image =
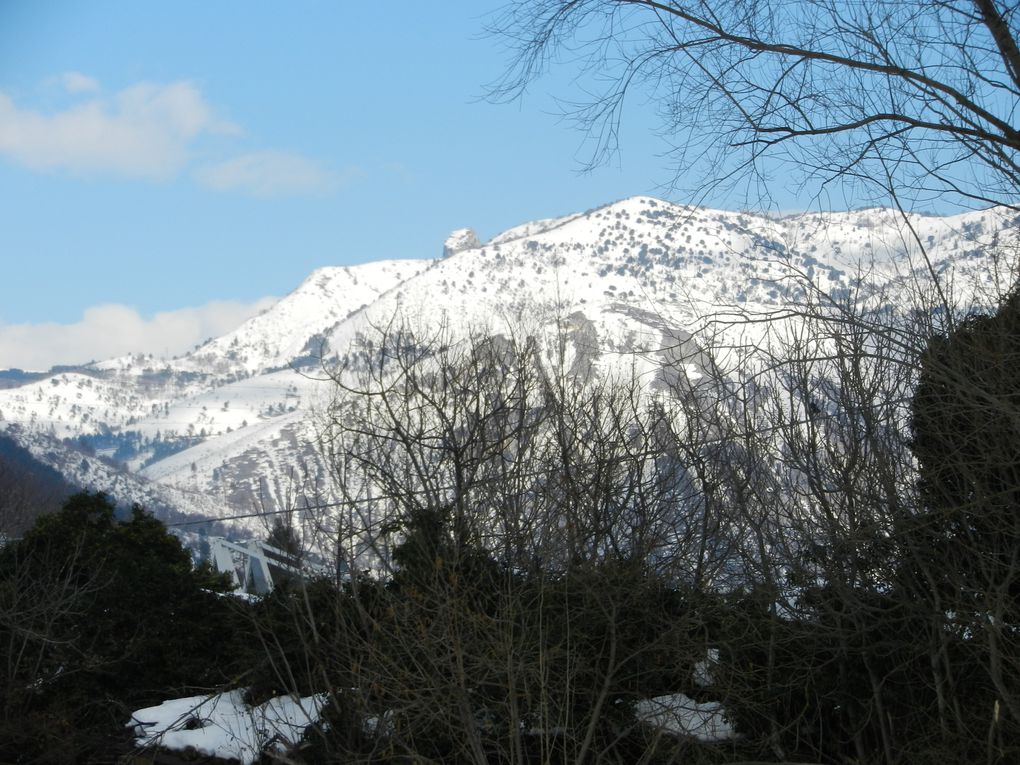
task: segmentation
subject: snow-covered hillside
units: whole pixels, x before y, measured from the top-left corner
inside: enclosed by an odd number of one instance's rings
[[[283,504],[298,496],[328,496],[329,482],[315,445],[314,413],[333,392],[322,370],[340,361],[352,343],[397,320],[421,327],[445,326],[450,331],[526,332],[540,338],[554,329],[567,335],[571,362],[578,370],[638,364],[653,370],[665,361],[675,373],[697,380],[707,359],[698,335],[707,318],[721,311],[768,314],[804,301],[807,282],[831,296],[872,293],[888,301],[929,281],[933,270],[961,288],[957,300],[977,302],[1007,286],[1012,273],[998,262],[1016,236],[1016,215],[997,209],[943,218],[914,216],[908,227],[894,211],[875,210],[769,218],[749,214],[682,207],[646,197],[636,197],[583,213],[523,224],[482,243],[467,228],[454,233],[439,260],[403,260],[317,270],[283,300],[231,332],[170,361],[147,355],[121,357],[0,391],[0,425],[73,480],[110,491],[119,498],[216,518],[248,513],[256,504]],[[722,329],[729,345],[753,341],[759,325],[743,324]]]

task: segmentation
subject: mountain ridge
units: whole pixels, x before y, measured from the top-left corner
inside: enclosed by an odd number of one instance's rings
[[[911,216],[907,227],[893,210],[801,214],[775,219],[746,213],[693,208],[638,195],[583,212],[521,224],[491,238],[434,260],[401,260],[317,269],[284,298],[232,331],[170,361],[144,355],[120,357],[0,390],[0,426],[77,484],[120,483],[122,492],[198,515],[229,516],[260,502],[281,505],[296,494],[328,495],[329,473],[316,453],[314,413],[331,392],[322,370],[341,363],[347,347],[398,319],[425,327],[447,326],[460,336],[471,331],[526,331],[541,336],[567,326],[573,362],[603,375],[621,360],[657,374],[664,363],[695,379],[709,361],[701,344],[706,318],[724,311],[766,315],[804,303],[806,286],[839,300],[858,294],[891,301],[934,271],[976,284],[964,299],[980,304],[980,291],[1001,291],[1004,274],[993,268],[1018,228],[1015,213],[998,208],[946,217]],[[93,475],[72,465],[75,443],[113,461],[107,472]],[[751,324],[719,329],[717,340],[754,344],[761,329]],[[683,338],[692,362],[676,357],[677,338]],[[109,472],[118,464],[122,475],[115,481]]]

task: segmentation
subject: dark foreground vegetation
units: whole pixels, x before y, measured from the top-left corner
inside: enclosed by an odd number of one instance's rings
[[[870,316],[850,304],[811,321],[804,343],[785,342],[783,362],[740,383],[720,369],[693,382],[679,374],[666,396],[648,398],[635,382],[596,380],[564,357],[540,360],[531,336],[481,336],[461,343],[390,328],[361,346],[335,378],[339,393],[323,429],[321,447],[334,469],[342,502],[319,517],[305,517],[304,542],[333,553],[335,573],[308,581],[292,578],[256,603],[227,596],[225,579],[193,563],[176,538],[138,508],[122,521],[103,495],[79,494],[0,553],[0,762],[109,762],[131,750],[126,724],[132,711],[171,698],[243,686],[254,704],[283,693],[328,693],[325,712],[287,761],[495,763],[1008,763],[1020,760],[1020,543],[1020,299],[1009,297],[994,315],[969,318],[948,334],[874,332]],[[695,702],[719,702],[736,736],[680,735],[640,721],[637,710],[652,697],[681,693]]]
[[[0,549],[0,762],[79,762],[110,760],[125,746],[124,725],[133,709],[176,695],[182,688],[212,688],[233,682],[237,671],[232,648],[239,638],[235,614],[224,606],[218,593],[228,589],[224,578],[205,569],[193,570],[191,556],[160,522],[135,507],[128,520],[116,520],[114,505],[102,494],[83,494],[72,496],[60,511],[41,518],[22,540]]]
[[[865,291],[838,300],[806,284],[795,326],[774,317],[739,317],[775,325],[777,335],[725,369],[702,367],[696,380],[678,368],[655,380],[661,397],[645,397],[634,380],[594,381],[582,358],[566,359],[571,333],[541,345],[525,331],[456,342],[390,329],[365,343],[335,378],[339,394],[321,438],[342,501],[321,517],[307,518],[306,542],[333,554],[336,575],[307,583],[295,579],[255,604],[223,596],[224,581],[199,568],[159,524],[139,511],[122,523],[102,496],[80,495],[0,552],[0,761],[89,762],[115,759],[129,747],[124,727],[131,710],[176,696],[242,685],[255,702],[281,692],[328,692],[326,713],[288,760],[316,762],[571,763],[1016,763],[1020,754],[1020,298],[990,296],[987,317],[956,310],[950,279],[928,265],[930,279],[913,307]],[[562,57],[592,72],[601,91],[574,115],[594,129],[597,158],[614,146],[629,89],[651,82],[682,172],[707,160],[714,182],[767,177],[787,170],[894,204],[1017,204],[1020,53],[1016,8],[991,0],[911,3],[518,0],[497,23],[519,53],[496,95],[514,96]],[[639,723],[635,711],[649,697],[678,693],[723,705],[737,737],[711,743]],[[1015,252],[1001,263],[1006,282],[1016,282]]]
[[[39,516],[58,510],[75,489],[67,483],[58,472],[34,458],[32,454],[6,435],[0,435],[0,540],[19,537],[30,528]]]

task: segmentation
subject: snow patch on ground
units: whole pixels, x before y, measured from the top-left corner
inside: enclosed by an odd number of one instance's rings
[[[302,698],[282,695],[254,708],[243,701],[244,690],[233,690],[222,694],[189,697],[165,701],[160,705],[134,711],[127,726],[133,729],[136,744],[141,747],[158,746],[172,750],[192,749],[204,755],[238,760],[245,765],[253,764],[267,747],[283,747],[297,743],[307,727],[318,720],[326,698],[325,693]]]
[[[722,704],[718,702],[697,702],[682,693],[676,693],[639,701],[635,706],[635,716],[637,720],[668,733],[696,738],[697,740],[710,743],[730,740],[735,737],[735,731],[724,713]]]

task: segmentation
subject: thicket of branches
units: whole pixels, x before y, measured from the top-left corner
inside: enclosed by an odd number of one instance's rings
[[[837,763],[1010,762],[1020,754],[1017,621],[1016,386],[1018,300],[1009,296],[995,315],[966,320],[953,335],[934,340],[929,314],[851,298],[781,325],[737,365],[659,376],[591,364],[570,332],[431,334],[395,324],[363,340],[333,377],[337,396],[324,414],[321,446],[330,459],[343,502],[316,519],[319,548],[332,550],[335,575],[310,582],[292,578],[258,604],[224,609],[224,600],[200,593],[213,582],[187,573],[187,556],[143,515],[117,525],[104,498],[81,497],[0,555],[0,633],[8,668],[3,723],[10,734],[69,730],[87,720],[94,737],[51,735],[15,752],[95,753],[130,707],[197,683],[241,682],[255,701],[283,692],[329,692],[325,716],[290,757],[307,761],[516,763],[815,762]],[[712,721],[679,735],[647,721],[650,700],[672,694]],[[154,613],[125,644],[116,638],[126,620]],[[736,736],[711,738],[721,710]],[[136,592],[130,577],[145,564],[146,589]],[[165,583],[167,597],[152,601],[153,582]],[[41,714],[35,728],[17,722]]]
[[[706,368],[697,380],[676,368],[655,379],[600,373],[578,353],[568,333],[486,332],[463,337],[394,324],[361,341],[332,379],[338,393],[325,416],[322,443],[343,502],[318,519],[318,544],[336,560],[335,577],[281,587],[250,612],[263,660],[243,675],[254,693],[329,691],[327,714],[294,757],[351,762],[564,763],[767,762],[883,763],[1012,762],[1020,758],[1020,341],[1020,300],[1015,291],[990,299],[980,317],[954,304],[950,287],[933,268],[914,305],[889,304],[863,291],[837,301],[804,284],[809,298],[733,368]],[[1020,133],[1013,125],[1020,86],[1016,9],[993,0],[939,2],[520,0],[495,24],[516,46],[517,58],[496,95],[517,96],[559,53],[570,51],[609,86],[577,111],[601,150],[612,150],[626,95],[644,81],[659,98],[681,170],[708,166],[710,183],[752,178],[767,185],[776,169],[794,167],[803,177],[874,190],[896,205],[1016,203]],[[724,710],[737,736],[709,743],[640,721],[643,702],[678,693]],[[53,649],[10,622],[0,636],[49,656]],[[25,609],[17,579],[0,596]],[[56,578],[54,613],[63,619],[63,579]],[[32,688],[16,665],[19,693]]]
[[[593,164],[614,153],[629,99],[649,98],[659,109],[664,137],[674,149],[677,183],[692,184],[699,195],[744,184],[751,202],[758,202],[792,179],[828,191],[837,207],[851,200],[945,208],[958,204],[1011,204],[1017,199],[1020,138],[1014,115],[1020,92],[1020,37],[1015,5],[994,0],[881,0],[847,3],[840,0],[737,0],[720,4],[711,0],[512,0],[492,23],[493,32],[511,48],[511,64],[492,90],[494,98],[518,98],[551,67],[571,70],[581,83],[573,94],[558,94],[593,140]]]
[[[712,596],[701,584],[725,576],[730,534],[725,520],[697,500],[697,488],[674,450],[676,418],[670,407],[648,405],[636,379],[620,383],[574,375],[535,338],[480,334],[466,340],[394,326],[357,349],[350,370],[337,371],[339,389],[323,437],[349,510],[331,530],[345,571],[354,572],[334,610],[340,635],[319,645],[314,665],[332,669],[331,695],[348,722],[330,730],[364,730],[363,719],[380,720],[374,735],[324,737],[333,754],[352,761],[422,756],[450,762],[632,762],[666,748],[654,731],[639,728],[629,712],[636,700],[689,687],[692,667],[705,657],[707,605],[692,607],[693,599]],[[317,609],[308,609],[302,618],[315,621]]]
[[[321,519],[346,578],[282,597],[280,617],[296,637],[276,656],[281,682],[301,676],[296,689],[331,691],[330,726],[312,735],[319,754],[366,762],[423,757],[442,762],[878,762],[1009,761],[1017,756],[1016,521],[1009,498],[1017,439],[1010,423],[1014,395],[1002,366],[1016,301],[929,348],[931,320],[849,299],[785,325],[743,371],[712,369],[694,381],[681,374],[653,394],[639,377],[597,375],[570,353],[570,339],[483,333],[466,339],[390,326],[362,344],[335,377],[338,392],[322,438],[345,496],[344,512]],[[738,737],[710,744],[642,723],[634,712],[644,700],[670,693],[722,704]],[[995,346],[984,374],[965,361],[975,344]],[[981,472],[952,473],[962,448]],[[989,420],[1006,429],[990,442],[980,435]],[[973,437],[956,431],[960,419],[971,424]],[[702,662],[715,656],[707,681]]]
[[[231,682],[252,669],[241,631],[248,620],[223,600],[228,581],[206,568],[194,570],[191,555],[161,523],[138,507],[119,520],[112,500],[101,494],[79,493],[67,500],[59,511],[40,517],[21,540],[0,546],[0,761],[15,763],[107,762],[129,750],[126,724],[132,711],[197,688],[212,688]]]

